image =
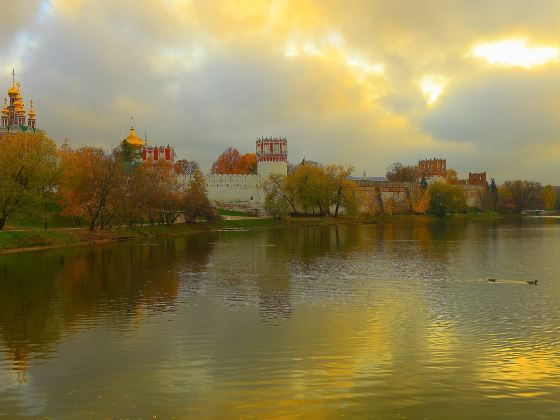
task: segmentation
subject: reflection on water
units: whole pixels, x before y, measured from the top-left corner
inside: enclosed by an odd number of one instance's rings
[[[490,222],[417,223],[323,226],[213,233],[113,245],[0,256],[0,414],[11,418],[45,416],[56,418],[158,417],[183,416],[241,417],[332,416],[458,418],[547,418],[560,416],[560,286],[559,273],[560,225],[554,220],[510,224]],[[526,285],[527,279],[539,279],[539,287]],[[487,277],[498,277],[498,283],[487,283]]]

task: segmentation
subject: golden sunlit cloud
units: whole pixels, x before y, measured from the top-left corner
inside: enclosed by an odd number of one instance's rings
[[[318,41],[308,40],[297,42],[293,40],[288,43],[284,50],[284,55],[288,58],[294,58],[300,56],[318,57],[339,62],[353,71],[358,74],[359,79],[369,75],[382,75],[385,71],[385,66],[380,63],[371,63],[360,53],[348,49],[342,37],[337,32],[330,32]]]
[[[559,49],[554,47],[538,46],[540,47],[530,47],[525,40],[507,40],[495,42],[480,44],[473,49],[471,53],[474,57],[487,61],[490,65],[495,65],[515,67],[521,67],[529,69],[535,66],[540,66],[552,61],[558,60],[559,54]]]
[[[430,75],[426,75],[421,79],[420,84],[420,88],[428,105],[429,106],[433,105],[438,99],[447,85],[449,81],[447,77],[441,76]]]
[[[359,71],[365,75],[370,74],[383,74],[385,70],[383,64],[375,63],[374,64],[370,63],[365,60],[358,57],[351,57],[346,59],[346,63],[348,67],[353,68]]]

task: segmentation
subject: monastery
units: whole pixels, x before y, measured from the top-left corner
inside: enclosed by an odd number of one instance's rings
[[[285,137],[261,137],[256,140],[255,147],[257,162],[257,174],[208,174],[204,175],[209,199],[219,204],[226,204],[253,209],[262,209],[264,205],[264,193],[260,185],[272,174],[288,175],[288,143]],[[426,187],[432,182],[445,181],[447,173],[446,160],[433,158],[418,161],[418,181],[413,183],[393,182],[377,179],[353,178],[358,187],[358,193],[369,203],[378,192],[384,201],[389,199],[398,204],[403,204],[408,200],[408,196],[413,188]],[[7,92],[9,99],[5,97],[0,127],[0,134],[36,131],[37,116],[33,108],[33,101],[30,101],[30,109],[26,111],[19,82],[15,81],[15,72],[12,72],[12,85]],[[174,162],[176,158],[174,147],[169,145],[163,146],[150,145],[147,140],[147,136],[143,139],[138,136],[132,123],[129,134],[121,143],[138,152],[143,162],[149,160]],[[481,198],[487,187],[486,172],[481,173],[469,173],[469,179],[454,182],[463,192],[469,206],[476,207],[480,205]],[[192,179],[187,175],[180,175],[186,184]]]
[[[257,174],[205,174],[204,178],[206,183],[208,198],[212,201],[219,203],[226,203],[253,209],[262,208],[264,204],[264,195],[260,185],[272,174],[287,175],[288,163],[287,159],[288,147],[286,138],[274,137],[263,137],[256,140]],[[139,151],[143,161],[150,160],[164,160],[172,162],[176,159],[173,147],[168,145],[156,147],[148,146],[146,141],[141,139],[136,133],[132,125],[129,136],[123,139],[123,143],[135,150]],[[188,183],[192,177],[188,175],[180,175],[183,182]]]

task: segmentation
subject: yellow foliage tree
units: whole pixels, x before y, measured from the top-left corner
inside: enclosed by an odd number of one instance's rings
[[[11,133],[3,135],[0,139],[0,230],[2,230],[8,218],[24,210],[31,211],[36,210],[54,192],[58,176],[59,158],[56,144],[41,131],[33,133]]]

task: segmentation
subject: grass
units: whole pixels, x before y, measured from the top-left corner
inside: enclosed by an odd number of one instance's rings
[[[240,216],[251,217],[256,216],[252,213],[239,211],[224,209],[218,209],[218,214],[224,216]]]
[[[97,244],[132,239],[171,235],[180,235],[226,228],[249,228],[281,226],[282,220],[264,219],[230,220],[223,220],[211,223],[182,224],[127,227],[122,227],[110,229],[98,229],[92,232],[85,228],[66,228],[11,230],[0,231],[0,253],[68,246],[74,246],[84,244]]]
[[[453,215],[440,218],[428,215],[395,215],[350,217],[342,216],[338,218],[328,217],[299,217],[280,219],[258,218],[235,220],[224,220],[208,223],[184,224],[145,226],[138,226],[131,228],[122,227],[109,229],[101,229],[91,232],[86,228],[52,228],[48,229],[34,228],[29,225],[22,230],[14,230],[14,225],[10,226],[11,230],[0,231],[0,253],[65,246],[74,246],[84,244],[92,244],[169,235],[180,235],[226,228],[265,228],[312,225],[357,224],[398,223],[431,223],[443,221],[448,222],[463,220],[495,220],[509,217],[498,213],[470,213]]]

